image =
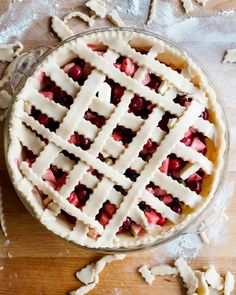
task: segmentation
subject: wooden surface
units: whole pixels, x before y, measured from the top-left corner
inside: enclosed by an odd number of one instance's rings
[[[0,233],[0,266],[5,267],[0,272],[0,294],[3,295],[40,295],[62,295],[80,286],[80,284],[74,277],[74,272],[103,255],[94,252],[81,249],[69,243],[50,233],[41,225],[30,216],[16,195],[13,189],[5,168],[2,142],[0,148],[0,180],[3,188],[4,208],[10,243],[6,243],[3,236]],[[157,249],[130,255],[123,261],[114,262],[106,267],[100,277],[100,284],[89,294],[134,295],[144,294],[169,295],[185,294],[185,290],[182,288],[178,278],[158,278],[151,287],[145,283],[137,272],[137,268],[144,263],[152,265],[161,258],[162,252]],[[224,229],[219,237],[220,246],[213,244],[204,247],[199,256],[191,262],[191,266],[200,268],[211,263],[215,264],[218,270],[224,274],[228,270],[232,271],[236,276],[236,231],[235,227],[236,219],[236,192],[234,191],[235,198],[232,199],[232,203],[228,206],[227,213],[229,217],[227,235],[223,235]],[[221,9],[236,7],[235,0],[227,1],[211,0],[208,6],[212,8],[212,11],[221,11]],[[233,182],[236,176],[235,172],[230,172],[227,177],[227,181]],[[5,10],[7,1],[2,0],[0,3],[1,10]],[[0,124],[0,141],[3,137],[3,124]],[[36,40],[27,45],[32,48],[39,43]],[[231,157],[236,155],[235,147],[232,147]],[[236,109],[229,111],[233,113]],[[173,1],[174,5],[177,1]],[[49,41],[52,43],[56,41]]]

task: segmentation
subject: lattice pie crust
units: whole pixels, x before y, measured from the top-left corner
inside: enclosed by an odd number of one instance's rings
[[[225,128],[222,117],[221,108],[216,100],[216,95],[199,67],[186,55],[171,47],[161,40],[145,34],[128,31],[110,30],[76,37],[50,53],[27,80],[25,84],[17,96],[11,112],[10,125],[10,142],[8,158],[14,185],[35,213],[40,222],[57,235],[81,245],[96,248],[110,248],[131,247],[148,244],[170,236],[190,223],[207,205],[212,198],[218,184],[221,173],[225,148]],[[73,98],[70,105],[66,106],[52,99],[42,91],[42,75],[49,77],[68,96]],[[81,83],[70,77],[66,68],[78,58],[90,66],[90,72]],[[202,153],[181,141],[190,129],[201,134],[206,142],[207,154]],[[139,116],[129,111],[129,105],[135,95],[149,101],[152,106],[148,116]],[[177,178],[161,168],[170,154],[182,159],[184,166]],[[151,181],[181,206],[181,211],[177,212],[149,189],[145,189]],[[185,180],[201,168],[204,173],[201,192],[197,193],[185,185]],[[131,142],[125,144],[111,136],[118,124],[132,131],[134,135]],[[75,204],[71,199],[78,183],[90,191],[89,198],[81,205]],[[66,181],[59,187],[43,175],[48,171],[52,171],[52,166],[66,174]],[[57,122],[57,128],[52,131],[32,115],[32,108]],[[105,123],[99,127],[84,119],[84,115],[88,109],[105,118]],[[89,139],[91,144],[86,150],[70,141],[75,132]],[[135,65],[135,73],[129,75],[117,66],[120,56]],[[142,158],[139,153],[150,138],[157,148],[148,159]],[[111,103],[114,82],[125,88],[117,105]],[[162,130],[158,124],[166,112],[173,115],[168,124],[168,130]],[[144,81],[148,77],[157,77],[161,82],[157,89],[150,88]],[[131,234],[120,230],[128,218],[136,232]],[[103,213],[103,205],[109,203],[115,211],[111,215]],[[183,95],[188,101],[186,107],[176,102],[176,97]],[[138,178],[130,179],[127,175],[127,169],[138,172]],[[162,225],[149,219],[155,215],[165,220]],[[34,161],[25,158],[25,147],[34,157]],[[200,116],[206,108],[210,119],[204,119]],[[103,216],[109,216],[108,222],[100,221]],[[145,211],[139,204],[146,203]],[[100,154],[109,161],[101,160]]]

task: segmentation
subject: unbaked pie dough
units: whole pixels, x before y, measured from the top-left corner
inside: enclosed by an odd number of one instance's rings
[[[93,248],[127,248],[147,245],[168,237],[188,224],[208,205],[218,185],[223,165],[223,159],[225,148],[225,126],[222,118],[221,109],[216,99],[216,94],[199,68],[190,58],[156,38],[140,33],[129,31],[109,30],[79,37],[64,44],[48,55],[44,61],[38,66],[17,95],[11,112],[9,128],[10,140],[8,159],[12,179],[16,188],[42,224],[61,237],[81,245]],[[58,35],[70,35],[66,29]],[[189,77],[182,75],[182,71],[189,73]],[[59,21],[54,17],[54,25]]]

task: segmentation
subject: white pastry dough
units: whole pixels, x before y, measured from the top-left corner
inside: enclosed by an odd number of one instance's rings
[[[18,64],[18,62],[22,55],[19,55],[9,64],[4,72],[4,73],[0,80],[0,88],[4,87],[9,81],[11,77],[15,71]]]
[[[183,6],[185,10],[186,13],[188,13],[192,11],[193,11],[194,7],[193,9],[193,5],[192,0],[181,0],[183,4]]]
[[[106,2],[103,0],[90,0],[88,1],[87,1],[85,5],[94,13],[95,13],[95,15],[100,17],[103,18],[106,16],[107,11],[106,6]]]
[[[147,20],[147,25],[150,25],[152,23],[156,16],[156,12],[157,0],[151,0],[149,11],[148,22]]]
[[[207,284],[204,276],[204,272],[203,272],[196,270],[194,272],[196,277],[198,280],[198,288],[196,290],[196,294],[201,295],[209,295],[209,288]]]
[[[68,38],[74,35],[73,31],[65,24],[65,22],[60,19],[56,16],[53,16],[52,19],[52,25],[51,25],[53,30],[58,36],[61,40],[67,39]]]
[[[153,275],[158,276],[156,275],[160,276],[164,276],[169,275],[173,276],[178,275],[178,271],[176,267],[172,267],[168,265],[162,264],[164,265],[158,265],[151,268],[151,271]]]
[[[208,284],[213,288],[217,290],[222,290],[224,285],[224,280],[216,270],[214,265],[210,265],[210,266],[206,272],[205,273],[205,279]]]
[[[12,44],[6,44],[0,45],[0,61],[3,61],[10,62],[17,56],[21,53],[23,49],[23,44],[17,41]]]
[[[1,90],[0,93],[0,109],[4,109],[8,108],[9,105],[11,101],[12,97],[6,90]]]
[[[105,256],[95,263],[88,265],[84,268],[76,273],[76,276],[82,283],[87,284],[78,289],[71,292],[70,291],[70,295],[81,295],[86,294],[96,286],[99,282],[99,275],[102,271],[106,265],[106,264],[116,260],[122,260],[124,259],[126,255],[124,254],[117,254],[113,255],[109,255]]]
[[[201,239],[203,243],[208,244],[210,243],[209,239],[208,239],[206,226],[204,222],[202,222],[199,228],[199,234]]]
[[[151,285],[152,283],[155,279],[154,275],[152,273],[148,267],[146,266],[148,265],[144,265],[137,270],[139,271],[146,282]]]
[[[228,49],[223,61],[223,63],[235,63],[236,61],[236,49]]]
[[[225,295],[231,295],[234,289],[235,280],[233,274],[231,272],[227,272],[225,279],[224,294]]]
[[[196,290],[198,287],[198,280],[195,275],[193,271],[188,265],[182,258],[179,258],[179,259],[175,261],[175,265],[177,268],[179,272],[179,273],[183,280],[187,289],[187,294],[189,295],[193,295]]]
[[[111,22],[113,24],[116,26],[120,27],[124,27],[125,25],[123,21],[120,17],[117,11],[117,10],[114,9],[110,12],[109,12],[107,17]]]
[[[78,17],[85,22],[91,27],[93,27],[93,26],[95,22],[93,17],[90,17],[84,13],[83,13],[80,11],[75,11],[70,13],[64,17],[64,22],[66,23],[72,18]]]

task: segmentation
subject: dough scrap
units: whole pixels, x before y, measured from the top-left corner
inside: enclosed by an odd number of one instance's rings
[[[175,261],[175,265],[177,268],[184,282],[187,289],[187,294],[189,295],[193,295],[196,290],[198,287],[198,280],[195,275],[193,271],[188,265],[184,259],[180,258]]]
[[[64,40],[68,38],[73,36],[74,34],[72,30],[65,24],[65,22],[60,19],[56,16],[53,16],[51,26],[53,30],[61,40]]]
[[[200,225],[199,230],[199,235],[201,239],[204,244],[209,244],[210,242],[207,235],[206,226],[204,222],[203,221]]]
[[[10,79],[12,75],[15,71],[18,64],[19,59],[22,57],[22,54],[19,54],[8,66],[5,71],[0,81],[0,88],[4,87],[8,82]]]
[[[111,22],[111,23],[117,26],[121,27],[125,26],[124,22],[122,20],[119,15],[117,11],[113,9],[110,13],[109,12],[107,17]]]
[[[152,283],[155,279],[154,275],[152,273],[148,267],[146,266],[148,265],[144,265],[137,270],[139,271],[146,282],[151,285]]]
[[[204,276],[204,272],[202,272],[198,270],[194,271],[194,273],[196,277],[198,280],[198,288],[196,290],[196,294],[201,295],[209,295],[209,288],[206,281]]]
[[[127,256],[124,254],[117,254],[113,255],[109,255],[105,256],[96,262],[86,266],[86,267],[76,273],[76,277],[83,283],[87,285],[81,287],[76,290],[70,292],[70,295],[81,295],[86,294],[96,286],[99,282],[99,275],[100,273],[104,268],[106,264],[111,262],[115,260],[122,260]]]
[[[235,63],[236,61],[236,49],[228,49],[225,56],[224,55],[223,63]]]
[[[164,265],[158,265],[151,268],[151,273],[156,276],[157,275],[161,276],[170,275],[178,275],[178,271],[176,267],[172,267],[168,265],[162,264]]]
[[[181,0],[183,4],[183,8],[184,7],[186,13],[188,13],[192,11],[193,11],[194,8],[193,7],[192,1],[190,0]]]
[[[205,273],[205,279],[209,285],[213,288],[217,290],[222,290],[223,288],[224,283],[224,279],[220,276],[218,272],[216,271],[215,266],[211,265],[210,266],[206,272]]]
[[[76,12],[72,12],[68,14],[64,17],[64,22],[67,23],[71,18],[78,17],[85,22],[91,27],[93,27],[94,23],[95,23],[93,15],[92,17],[91,17],[87,15],[86,14],[79,11],[74,11]]]
[[[17,41],[12,44],[4,44],[0,45],[0,60],[4,62],[10,62],[17,56],[21,53],[24,47],[23,46],[21,42],[20,42]]]
[[[224,295],[230,295],[234,289],[235,280],[233,274],[231,272],[227,272],[226,274],[225,281],[224,291]]]
[[[106,16],[107,11],[106,7],[106,3],[102,0],[90,0],[85,3],[85,6],[89,8],[95,15],[100,17],[103,18]]]
[[[150,4],[149,14],[148,18],[147,25],[150,25],[152,23],[156,16],[156,12],[157,0],[152,0]]]

